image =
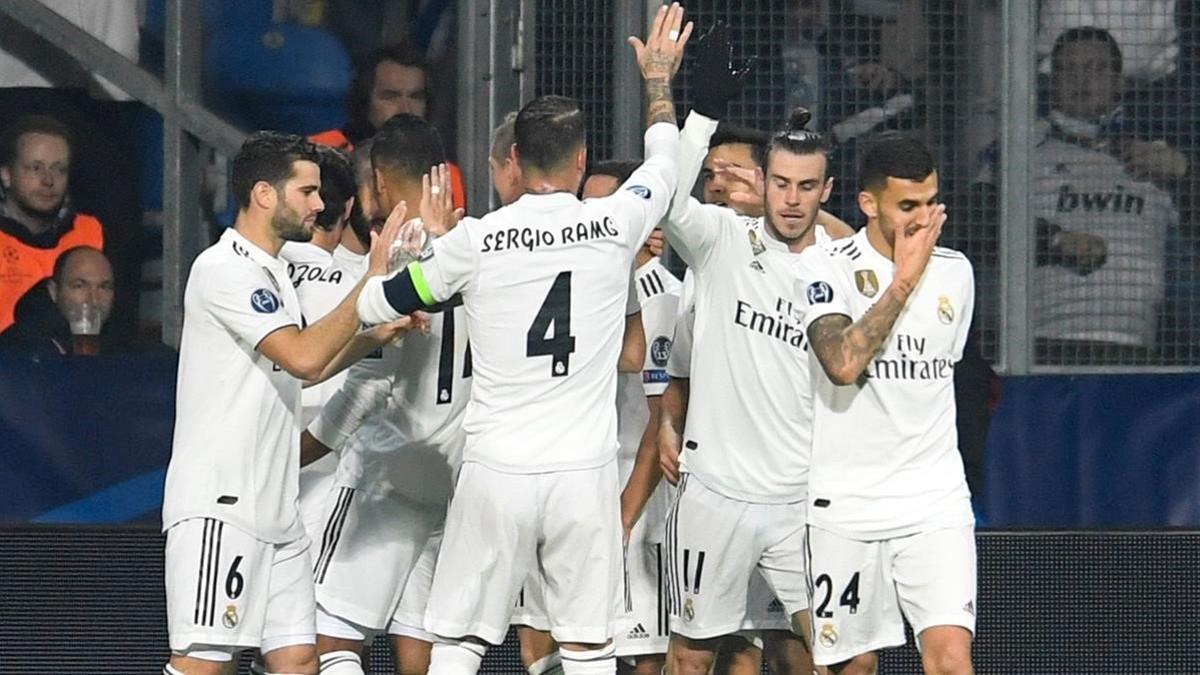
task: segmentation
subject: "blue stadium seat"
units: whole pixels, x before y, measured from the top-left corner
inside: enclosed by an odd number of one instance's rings
[[[343,100],[351,80],[352,66],[349,56],[336,38],[324,30],[291,24],[273,24],[261,30],[248,30],[243,26],[230,26],[214,31],[205,45],[205,77],[206,99],[217,101],[222,111],[247,128],[274,129],[296,133],[311,133],[340,125],[344,119]]]

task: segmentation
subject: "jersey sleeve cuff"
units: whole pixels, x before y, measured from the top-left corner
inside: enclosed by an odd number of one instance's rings
[[[645,155],[647,159],[659,155],[674,158],[679,136],[679,130],[674,124],[667,122],[659,122],[650,126],[644,134]]]
[[[707,117],[693,110],[689,114],[685,121],[682,134],[688,139],[706,148],[712,136],[715,132],[718,125],[718,121]]]

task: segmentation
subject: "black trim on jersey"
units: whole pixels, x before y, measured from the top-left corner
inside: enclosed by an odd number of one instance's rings
[[[383,282],[382,287],[386,301],[399,314],[406,315],[418,310],[423,310],[427,308],[419,296],[411,277],[410,271],[406,267],[393,277]]]
[[[453,386],[455,378],[454,366],[455,336],[455,323],[453,310],[443,313],[442,326],[442,333],[437,374],[436,405],[443,405],[450,404],[453,399]]]
[[[813,562],[811,546],[811,526],[806,524],[803,544],[805,559],[805,580],[808,596],[811,605],[815,596],[815,577],[813,571]],[[815,644],[817,637],[816,621],[810,621],[810,640],[809,644]]]
[[[672,614],[678,615],[682,609],[681,589],[679,582],[678,555],[678,524],[680,505],[686,486],[688,475],[683,473],[680,478],[675,502],[667,519],[667,526],[666,539],[668,543],[667,578],[667,611]]]
[[[204,526],[200,551],[197,578],[196,596],[194,606],[194,610],[193,623],[199,625],[202,605],[202,593],[206,586],[205,581],[207,569],[206,560],[206,555],[209,539],[209,519],[204,519]]]
[[[656,607],[657,635],[661,637],[669,635],[669,614],[665,600],[665,582],[663,564],[663,547],[661,543],[654,544],[657,573],[657,600]]]
[[[692,590],[693,594],[699,594],[701,586],[701,582],[704,562],[705,558],[705,551],[698,551],[697,556],[696,573],[694,585]]]
[[[624,583],[624,609],[627,614],[633,612],[633,607],[632,596],[630,586],[630,578],[628,560],[628,547],[626,546],[623,551],[622,564]]]
[[[210,627],[214,625],[221,542],[224,522],[211,518],[204,518],[197,579],[197,586],[193,620],[196,625]]]
[[[207,625],[211,627],[215,625],[216,608],[220,576],[219,572],[220,564],[224,522],[222,521],[214,521],[216,528],[216,545],[213,557],[213,562],[210,568],[210,575],[209,582],[211,586],[211,599],[208,608],[208,618]]]
[[[652,270],[638,280],[642,287],[643,294],[647,299],[666,292],[665,286],[657,270]]]
[[[324,530],[321,549],[315,569],[315,583],[319,584],[323,583],[325,577],[339,540],[355,490],[349,487],[341,487],[337,501]]]

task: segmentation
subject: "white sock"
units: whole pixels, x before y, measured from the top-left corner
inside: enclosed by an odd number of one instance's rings
[[[486,646],[465,639],[459,641],[441,641],[434,643],[431,650],[430,665],[427,675],[474,675],[479,671]]]
[[[163,675],[183,675],[185,674],[176,669],[169,664],[166,664],[163,669]]]
[[[610,642],[607,646],[596,649],[579,651],[560,648],[559,653],[562,660],[562,670],[565,675],[613,675],[616,671],[615,646]]]
[[[342,650],[319,655],[319,671],[320,675],[364,675],[360,656],[352,651]]]
[[[555,651],[529,665],[527,669],[529,675],[562,675],[563,671],[561,657],[557,651]]]

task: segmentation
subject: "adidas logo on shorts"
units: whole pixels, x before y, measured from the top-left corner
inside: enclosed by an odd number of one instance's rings
[[[770,613],[781,613],[784,611],[784,607],[782,603],[777,599],[772,599],[768,606],[767,611]]]
[[[650,636],[643,624],[639,623],[630,630],[626,638],[632,640],[639,639],[648,639]]]

